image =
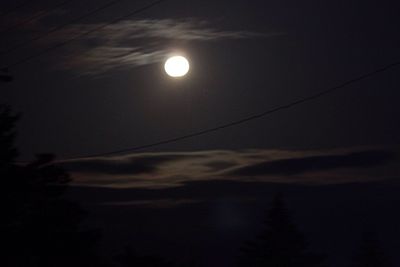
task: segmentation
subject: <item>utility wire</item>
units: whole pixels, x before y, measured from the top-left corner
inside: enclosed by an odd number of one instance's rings
[[[67,0],[57,4],[49,9],[46,9],[42,11],[31,17],[24,20],[5,29],[0,32],[0,34],[4,34],[16,29],[33,21],[43,17],[55,11],[68,3],[74,1],[72,0]]]
[[[103,153],[90,154],[82,156],[57,160],[58,161],[70,160],[85,159],[108,156],[141,150],[167,144],[173,143],[187,139],[208,134],[217,131],[246,123],[267,116],[285,109],[289,109],[295,106],[306,103],[348,86],[366,79],[399,66],[400,65],[400,61],[386,65],[383,67],[346,81],[340,84],[291,102],[267,110],[247,117],[214,127],[194,132],[184,135],[147,144],[132,147]]]
[[[27,62],[31,60],[41,56],[53,50],[57,49],[66,45],[84,36],[85,36],[102,29],[112,24],[124,19],[128,18],[144,11],[151,8],[156,5],[160,4],[168,0],[159,0],[151,3],[147,5],[133,11],[127,14],[120,16],[113,20],[107,23],[101,25],[92,29],[77,35],[72,38],[66,40],[62,42],[48,48],[39,53],[25,58],[21,60],[11,64],[5,67],[6,68],[12,68]],[[120,1],[121,0],[117,0],[113,2]]]
[[[42,39],[48,36],[53,33],[54,33],[63,29],[71,24],[74,24],[81,21],[86,18],[95,14],[123,0],[112,0],[101,6],[68,22],[58,26],[48,31],[41,35],[37,36],[19,44],[18,44],[7,50],[0,52],[0,56],[2,56],[9,53],[26,46],[29,45],[34,42]]]
[[[2,17],[8,16],[8,15],[13,13],[19,9],[23,8],[24,7],[33,1],[27,0],[29,1],[25,1],[16,6],[1,14]]]

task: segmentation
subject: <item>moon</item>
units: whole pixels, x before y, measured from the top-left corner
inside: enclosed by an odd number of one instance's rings
[[[166,73],[171,77],[172,77],[176,78],[185,76],[188,72],[190,67],[189,62],[185,57],[181,56],[172,56],[166,60],[164,67]]]

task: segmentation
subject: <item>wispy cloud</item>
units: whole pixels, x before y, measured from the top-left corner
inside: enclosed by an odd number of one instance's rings
[[[142,200],[120,201],[111,201],[107,202],[99,203],[96,205],[111,206],[115,206],[119,207],[124,206],[131,206],[129,207],[136,206],[150,208],[170,208],[182,205],[201,203],[201,200],[187,199],[170,199],[166,198],[168,199],[160,199]]]
[[[240,176],[251,176],[274,175],[293,175],[314,172],[331,170],[345,168],[364,168],[371,167],[385,163],[394,159],[395,155],[392,151],[372,150],[366,150],[368,151],[353,152],[345,154],[308,156],[298,158],[294,158],[271,160],[253,164],[233,170],[230,174]]]
[[[50,41],[55,43],[78,36],[82,36],[70,48],[68,55],[65,59],[62,67],[69,70],[78,71],[82,74],[98,74],[115,68],[140,66],[159,62],[163,60],[170,54],[173,49],[170,45],[173,41],[187,42],[214,41],[226,39],[237,39],[260,38],[275,36],[282,33],[276,33],[264,34],[247,31],[229,31],[217,29],[204,21],[193,19],[182,19],[178,20],[174,19],[147,19],[143,20],[126,20],[103,27],[101,23],[97,24],[86,24],[72,25],[64,30],[53,35]],[[83,35],[85,32],[102,27],[102,28],[87,35]]]
[[[394,178],[400,175],[396,153],[384,149],[349,149],[345,150],[307,151],[273,150],[244,150],[240,151],[224,150],[216,150],[193,152],[176,152],[142,153],[127,155],[123,156],[65,161],[60,163],[71,171],[75,184],[83,185],[125,188],[134,187],[151,188],[174,187],[190,181],[226,180],[243,181],[256,181],[280,183],[319,184],[333,184],[360,181],[367,181]]]
[[[160,20],[150,19],[144,20],[127,20],[114,24],[108,26],[97,32],[93,36],[98,37],[102,37],[106,36],[116,38],[116,41],[120,41],[133,40],[139,38],[162,38],[169,39],[192,40],[210,40],[232,38],[237,39],[241,38],[258,37],[264,36],[266,35],[244,31],[224,31],[211,28],[207,22],[194,19],[179,20],[171,19],[162,19]],[[71,29],[85,30],[97,25],[86,25],[84,28],[81,24]]]

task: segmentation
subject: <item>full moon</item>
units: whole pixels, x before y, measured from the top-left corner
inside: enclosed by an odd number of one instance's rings
[[[172,77],[182,77],[186,75],[188,73],[189,69],[189,63],[187,59],[185,57],[181,56],[173,56],[169,58],[168,58],[166,62],[165,63],[164,68],[167,74]]]

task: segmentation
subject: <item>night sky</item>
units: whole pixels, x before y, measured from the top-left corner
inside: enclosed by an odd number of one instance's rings
[[[29,23],[23,23],[26,19],[55,6],[54,1],[36,0],[1,18],[1,63],[13,77],[13,82],[1,83],[0,102],[8,104],[23,116],[18,124],[18,145],[21,161],[31,161],[37,153],[54,153],[73,178],[69,196],[78,200],[89,212],[88,225],[95,225],[104,231],[101,249],[111,253],[126,244],[137,246],[139,251],[160,254],[175,259],[194,260],[205,266],[233,266],[233,255],[243,242],[256,234],[272,196],[279,191],[284,193],[295,221],[309,238],[312,247],[326,254],[333,267],[343,265],[354,250],[363,231],[376,231],[385,250],[396,266],[400,264],[398,250],[400,237],[399,194],[400,111],[399,68],[393,68],[309,102],[248,122],[208,134],[139,151],[103,157],[82,157],[139,146],[200,131],[244,118],[311,95],[398,61],[400,57],[400,4],[396,1],[226,1],[198,1],[166,0],[129,18],[115,21],[119,17],[147,5],[152,2],[122,0],[81,20],[77,19],[110,1],[72,1]],[[190,61],[190,72],[178,80],[167,76],[163,69],[165,60],[172,54],[182,54]],[[104,24],[109,25],[25,62],[23,60]],[[1,3],[2,13],[16,6],[16,2],[8,0]]]

